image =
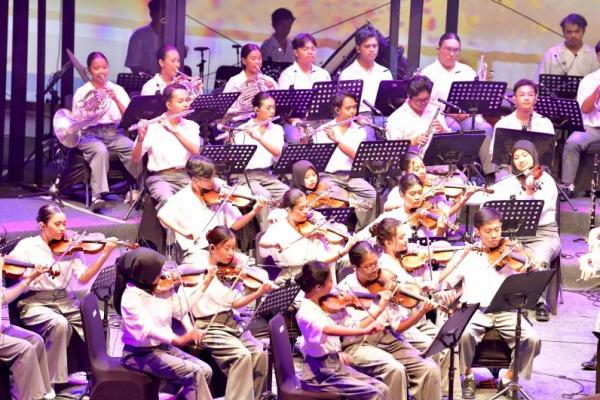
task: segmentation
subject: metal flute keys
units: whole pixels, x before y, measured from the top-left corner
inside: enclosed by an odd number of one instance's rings
[[[167,121],[173,119],[184,117],[195,112],[195,109],[189,109],[189,110],[174,114],[170,115],[162,115],[146,121],[144,122],[139,122],[130,126],[127,131],[133,131],[137,130],[143,126],[147,126],[158,122]]]

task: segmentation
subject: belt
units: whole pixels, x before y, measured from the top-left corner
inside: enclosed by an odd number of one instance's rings
[[[234,315],[232,311],[223,311],[225,312],[220,312],[216,314],[215,321],[218,322],[229,319],[234,319]],[[213,318],[214,314],[210,315],[201,317],[195,317],[195,319],[201,321],[205,322],[209,322]]]
[[[116,128],[117,126],[117,124],[113,123],[106,123],[102,124],[98,124],[84,128],[87,130],[103,129],[112,128]]]
[[[167,168],[162,170],[156,171],[149,171],[149,175],[168,174],[181,173],[186,171],[186,169],[185,168],[181,168],[171,167],[172,168]]]
[[[68,296],[66,289],[57,289],[53,290],[43,290],[35,291],[37,290],[32,290],[20,296],[22,300],[33,297],[39,297],[45,299],[59,298]]]

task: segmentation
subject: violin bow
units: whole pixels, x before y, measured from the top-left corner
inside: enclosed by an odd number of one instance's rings
[[[194,245],[197,245],[198,243],[199,238],[203,236],[212,221],[223,209],[226,203],[233,194],[238,186],[239,182],[236,181],[234,185],[232,186],[230,191],[229,191],[220,205],[216,212],[214,212],[210,219],[207,222],[202,229],[200,233],[200,236],[195,240],[194,241]]]

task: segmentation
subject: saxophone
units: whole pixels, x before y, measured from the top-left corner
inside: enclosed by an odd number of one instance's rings
[[[441,110],[441,106],[438,106],[436,111],[431,121],[427,131],[426,133],[427,137],[427,142],[419,148],[418,154],[421,159],[423,159],[425,152],[429,146],[432,140],[434,132],[433,133],[434,129],[433,125],[437,118]]]

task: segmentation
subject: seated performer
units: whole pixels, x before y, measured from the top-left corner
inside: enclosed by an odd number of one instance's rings
[[[205,238],[206,232],[218,225],[225,225],[235,230],[241,229],[257,215],[265,204],[262,200],[257,201],[251,212],[242,215],[238,209],[227,202],[222,207],[219,200],[212,202],[212,196],[217,197],[221,190],[217,185],[215,181],[216,170],[214,164],[207,158],[198,155],[190,157],[185,168],[191,180],[189,184],[167,200],[158,213],[159,220],[165,227],[174,230],[177,242],[184,253],[183,262],[193,264],[198,260],[202,260],[208,245]]]
[[[271,173],[270,169],[281,154],[284,144],[284,134],[281,126],[267,121],[275,117],[275,101],[268,92],[260,92],[254,96],[252,103],[256,117],[239,126],[239,130],[233,136],[233,143],[237,145],[256,145],[257,148],[245,169],[245,174],[237,176],[238,182],[243,186],[249,184],[251,192],[266,199],[279,200],[288,187],[279,180]],[[259,216],[259,220],[262,230],[267,229],[267,222],[268,208],[265,207]]]
[[[579,164],[581,153],[587,149],[591,144],[600,141],[600,69],[585,76],[580,82],[577,94],[577,100],[580,106],[585,130],[584,132],[574,132],[570,134],[565,144],[562,156],[562,182],[566,189],[568,195],[572,195],[575,186],[574,184]],[[598,59],[600,60],[600,40],[595,48]]]
[[[291,11],[286,8],[277,8],[271,15],[271,24],[274,30],[273,34],[261,44],[260,50],[265,60],[272,62],[281,62],[292,63],[294,57],[292,44],[288,37],[295,18]]]
[[[179,399],[196,400],[212,399],[208,384],[212,376],[212,370],[209,365],[176,347],[191,344],[199,345],[203,338],[203,333],[196,329],[191,328],[181,336],[175,334],[171,327],[172,317],[182,320],[188,317],[189,305],[197,302],[214,276],[214,269],[210,269],[203,285],[196,285],[187,298],[181,291],[175,293],[174,282],[164,278],[165,286],[160,284],[162,268],[167,258],[151,249],[142,247],[124,254],[117,261],[117,271],[114,296],[115,309],[122,315],[124,348],[121,363],[126,368],[143,372],[182,387],[177,394]]]
[[[316,56],[317,46],[316,40],[310,33],[300,33],[292,40],[292,46],[294,50],[295,62],[281,73],[278,82],[279,89],[312,89],[314,82],[322,82],[331,80],[329,73],[324,69],[319,67],[314,64]],[[284,126],[286,143],[291,144],[295,144],[309,141],[306,137],[309,131],[305,127],[302,133],[296,124],[302,123],[301,119],[295,118],[290,120]]]
[[[29,291],[17,303],[20,318],[25,328],[29,329],[44,337],[48,361],[50,379],[53,384],[67,382],[67,347],[74,331],[84,340],[79,303],[75,296],[71,281],[74,276],[80,284],[85,284],[93,280],[116,247],[116,238],[109,238],[99,256],[91,266],[86,266],[83,254],[79,252],[63,255],[54,253],[51,246],[54,242],[66,239],[67,217],[61,208],[53,204],[46,204],[40,208],[36,219],[40,231],[39,235],[25,238],[19,241],[9,256],[20,260],[43,266],[52,266],[53,275],[45,274],[29,283]],[[30,271],[25,273],[26,278]]]
[[[555,181],[550,174],[544,171],[540,164],[537,150],[532,142],[525,140],[520,140],[513,145],[511,170],[513,175],[493,186],[494,192],[487,197],[485,201],[496,200],[508,200],[513,196],[518,200],[532,199],[537,200],[543,200],[544,204],[535,237],[521,238],[520,241],[524,247],[533,253],[533,262],[536,269],[543,270],[549,268],[553,260],[560,255],[561,246],[556,217],[557,210],[556,206],[558,193]],[[541,295],[536,310],[536,320],[541,321],[549,321],[549,316],[545,293]]]
[[[277,84],[270,76],[262,74],[261,69],[263,60],[260,49],[256,44],[246,44],[241,49],[241,61],[243,70],[238,74],[230,78],[227,82],[224,88],[224,92],[240,92],[241,94],[226,113],[232,117],[236,116],[241,119],[245,117],[250,117],[253,110],[252,101],[255,95],[260,92],[277,89]]]
[[[4,288],[0,278],[0,307],[2,311],[0,331],[0,361],[8,366],[10,371],[10,392],[12,400],[31,399],[37,400],[39,399],[48,400],[56,398],[50,379],[44,340],[40,335],[11,324],[8,313],[8,304],[16,299],[22,294],[27,292],[29,285],[45,272],[42,266],[37,265],[29,275],[11,287]],[[0,270],[4,269],[4,258],[0,258]]]
[[[579,257],[580,280],[588,281],[589,280],[598,277],[598,273],[600,270],[600,227],[597,227],[590,230],[587,240],[589,252]],[[594,354],[591,359],[580,363],[584,370],[596,370],[597,360],[597,354]],[[600,313],[598,313],[595,324],[594,329],[595,332],[600,332]]]
[[[145,181],[146,187],[157,203],[158,210],[166,200],[189,183],[190,179],[185,169],[185,164],[190,157],[199,153],[202,140],[199,135],[199,127],[197,123],[182,117],[172,118],[172,116],[189,110],[191,100],[185,87],[176,83],[167,85],[162,96],[166,104],[167,111],[163,115],[165,120],[149,125],[144,125],[145,120],[140,121],[141,126],[138,130],[138,135],[135,141],[132,154],[132,160],[136,163],[142,162],[144,154],[148,154],[148,176]]]
[[[393,140],[411,140],[411,150],[420,154],[424,154],[423,146],[427,148],[433,134],[450,132],[450,128],[447,125],[445,119],[437,107],[430,103],[433,83],[427,76],[416,75],[410,79],[407,89],[407,94],[408,98],[404,104],[390,115],[387,121],[388,139]]]
[[[534,108],[537,101],[537,86],[530,79],[521,79],[515,83],[513,90],[514,95],[513,98],[516,108],[514,112],[501,118],[494,127],[494,136],[490,150],[493,156],[493,150],[496,145],[495,131],[499,128],[538,132],[550,134],[555,134],[554,127],[550,120],[534,111]],[[498,180],[505,176],[508,172],[506,167],[504,168],[499,167],[495,177]]]
[[[475,234],[481,239],[474,246],[458,252],[445,270],[440,275],[441,288],[453,288],[462,282],[463,291],[461,302],[471,304],[479,303],[481,307],[487,307],[500,286],[506,277],[515,272],[507,265],[499,269],[491,266],[488,257],[489,251],[496,249],[507,239],[501,238],[502,224],[502,216],[496,209],[488,208],[482,208],[475,213],[474,218]],[[488,329],[495,328],[510,347],[514,348],[515,336],[516,312],[502,312],[491,314],[485,314],[478,309],[471,319],[460,339],[459,349],[460,369],[464,377],[462,388],[462,399],[475,399],[475,381],[471,368],[476,347]],[[519,373],[519,378],[530,379],[534,359],[540,352],[541,344],[540,340],[530,323],[524,319],[521,328],[521,338],[519,350],[519,365],[516,366]],[[512,378],[512,364],[499,384],[499,390],[503,390]],[[515,398],[516,394],[509,391],[506,397]]]
[[[213,269],[229,268],[235,270],[222,278],[214,279],[210,282],[203,297],[198,301],[192,303],[192,313],[195,319],[195,327],[203,332],[202,346],[208,350],[219,366],[227,376],[227,384],[224,398],[245,400],[260,399],[267,373],[267,354],[263,350],[262,344],[254,338],[249,330],[242,328],[237,311],[243,308],[271,291],[276,286],[267,279],[256,275],[256,284],[250,293],[244,295],[245,283],[241,274],[250,273],[236,254],[236,239],[232,231],[224,226],[218,226],[207,232],[206,239],[209,245],[209,250],[202,263],[196,265]]]
[[[167,44],[158,50],[156,57],[160,68],[160,71],[144,84],[141,91],[141,95],[147,95],[162,94],[165,88],[170,84],[177,83],[184,84],[187,90],[193,91],[193,93],[189,93],[193,100],[197,95],[202,93],[203,87],[203,80],[194,77],[190,80],[182,75],[178,75],[181,64],[179,52],[175,46]]]
[[[366,140],[366,131],[352,120],[357,114],[357,99],[353,94],[346,92],[336,94],[333,99],[333,107],[336,118],[318,128],[314,137],[314,143],[336,143],[337,147],[330,159],[323,176],[323,182],[330,182],[347,191],[350,199],[370,203],[372,207],[368,210],[357,210],[357,230],[367,225],[374,217],[376,192],[368,182],[361,178],[350,178],[350,171],[358,148],[361,142]]]
[[[460,55],[461,47],[460,39],[456,33],[448,32],[440,37],[438,44],[438,56],[436,60],[421,71],[421,75],[427,76],[433,83],[433,89],[431,97],[436,100],[440,98],[447,101],[452,83],[456,81],[473,81],[478,74],[470,67],[457,61]],[[485,130],[486,137],[480,149],[479,154],[484,174],[491,174],[495,172],[495,168],[492,164],[489,150],[492,137],[492,127],[485,121],[481,115],[477,115],[475,119],[475,130]],[[456,130],[464,130],[471,129],[472,125],[472,118],[467,114],[448,114],[447,122],[451,129]]]
[[[106,112],[96,121],[95,125],[88,126],[83,130],[81,139],[77,147],[83,154],[84,159],[90,165],[90,184],[92,191],[92,199],[91,208],[95,211],[106,205],[101,195],[109,191],[107,176],[109,165],[109,152],[113,152],[118,154],[119,159],[133,177],[139,176],[139,170],[132,165],[131,158],[133,143],[130,139],[117,129],[123,114],[129,103],[129,97],[122,87],[108,80],[109,66],[106,56],[100,52],[91,52],[87,58],[87,66],[91,76],[90,80],[74,92],[73,99],[73,114],[77,116],[86,112],[86,108],[97,109],[99,100],[108,103]],[[133,191],[128,196],[129,198],[138,196]]]
[[[389,390],[386,385],[378,380],[357,371],[350,366],[351,358],[348,354],[341,352],[340,336],[356,336],[374,333],[382,330],[382,326],[372,319],[363,321],[357,326],[348,327],[337,323],[332,319],[331,315],[321,308],[322,299],[330,295],[333,285],[333,279],[330,270],[323,264],[317,261],[313,261],[304,265],[300,274],[295,279],[304,293],[300,307],[296,315],[296,319],[303,338],[301,347],[301,351],[304,357],[301,383],[303,390],[338,394],[346,399],[357,400],[381,400],[388,399]]]
[[[597,70],[600,66],[593,47],[584,43],[582,41],[587,26],[587,22],[585,18],[578,14],[572,13],[563,18],[560,24],[565,40],[562,42],[548,49],[545,53],[538,67],[537,75],[544,74],[583,76],[587,75]]]
[[[364,340],[348,337],[342,338],[342,349],[352,357],[352,366],[362,372],[380,379],[389,387],[393,399],[406,399],[407,374],[415,400],[433,400],[442,398],[440,369],[433,360],[421,357],[419,353],[401,334],[419,322],[434,306],[428,302],[424,304],[413,313],[391,300],[387,302],[384,297],[378,301],[380,309],[374,304],[367,310],[351,310],[350,318],[355,321],[375,319],[386,327],[382,332],[366,336]],[[369,293],[369,286],[378,281],[393,284],[396,279],[396,275],[379,269],[377,253],[368,242],[359,242],[350,249],[349,258],[356,271],[343,279],[338,286],[339,290],[348,294]]]
[[[280,284],[292,279],[300,270],[303,263],[316,260],[323,263],[330,264],[332,275],[335,280],[335,269],[333,264],[346,255],[354,242],[350,240],[343,247],[324,237],[323,229],[318,229],[308,224],[310,210],[307,205],[306,196],[300,190],[293,188],[285,193],[282,200],[282,205],[286,212],[285,218],[271,225],[262,236],[259,243],[261,253],[264,257],[271,255],[276,263],[284,269],[278,277],[276,283]],[[338,240],[341,244],[343,238],[339,236]]]

